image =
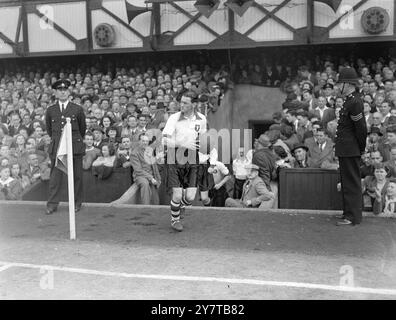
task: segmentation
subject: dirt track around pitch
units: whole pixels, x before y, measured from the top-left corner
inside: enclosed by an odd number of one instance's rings
[[[15,266],[0,272],[0,299],[98,299],[307,299],[396,298],[394,296],[281,286],[240,284],[236,283],[133,278],[121,277],[116,274],[180,276],[201,278],[246,279],[284,283],[318,284],[336,286],[340,285],[341,271],[352,267],[355,287],[396,289],[396,250],[394,236],[396,232],[396,221],[391,219],[366,218],[361,226],[335,227],[336,218],[326,215],[266,213],[261,212],[215,211],[195,209],[188,212],[183,222],[185,229],[181,234],[171,230],[169,224],[169,211],[165,208],[143,208],[85,207],[77,216],[77,241],[68,240],[69,235],[67,207],[62,206],[53,216],[46,216],[41,205],[10,205],[2,203],[0,207],[0,261],[31,264],[37,266],[49,265],[59,267],[54,273],[54,288],[48,291],[40,286],[43,275],[40,269]],[[89,274],[67,271],[67,267],[100,272]],[[113,272],[116,276],[108,276],[105,272]]]

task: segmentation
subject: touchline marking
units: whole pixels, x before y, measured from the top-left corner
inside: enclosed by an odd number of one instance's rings
[[[231,284],[242,284],[264,286],[293,287],[294,288],[319,289],[323,290],[347,292],[386,295],[396,295],[396,289],[371,288],[328,285],[311,283],[295,282],[269,281],[265,280],[245,279],[213,277],[187,276],[173,275],[143,274],[126,273],[120,272],[102,271],[90,269],[45,265],[41,265],[25,263],[0,262],[0,265],[5,265],[1,268],[17,267],[39,269],[48,269],[54,271],[58,271],[85,274],[104,276],[130,278],[147,279],[168,280],[202,282],[215,282]]]
[[[9,263],[7,264],[6,264],[0,267],[0,272],[4,271],[14,266],[13,264]],[[0,263],[0,264],[4,264],[2,263]]]

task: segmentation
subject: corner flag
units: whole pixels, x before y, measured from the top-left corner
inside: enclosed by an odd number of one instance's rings
[[[67,123],[63,128],[62,132],[55,161],[55,166],[66,174],[68,173],[67,168],[67,153],[68,155],[67,148],[67,136],[66,138]]]
[[[68,192],[69,214],[70,239],[75,241],[76,237],[75,210],[74,195],[74,183],[73,160],[72,137],[72,132],[70,118],[66,118],[66,123],[62,131],[61,137],[58,148],[55,161],[55,167],[67,174],[68,178]]]

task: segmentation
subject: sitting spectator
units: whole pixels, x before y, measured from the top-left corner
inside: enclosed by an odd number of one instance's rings
[[[100,150],[97,148],[93,147],[94,139],[93,135],[90,131],[85,134],[84,140],[85,146],[85,154],[83,157],[83,170],[87,170],[91,169],[92,165],[92,164],[101,154]]]
[[[293,150],[292,148],[292,153],[295,159],[293,162],[292,167],[295,168],[304,168],[313,167],[313,162],[308,156],[308,151],[309,151],[308,147],[302,144],[297,144]]]
[[[390,159],[384,163],[387,168],[389,168],[389,175],[396,178],[396,146],[392,146],[390,152]]]
[[[163,129],[165,126],[166,121],[164,117],[165,114],[164,107],[163,103],[160,104],[160,108],[157,109],[157,103],[153,102],[149,105],[150,110],[149,117],[149,122],[147,125],[147,129]]]
[[[143,132],[139,138],[139,146],[132,151],[130,159],[133,169],[133,175],[134,183],[136,183],[139,188],[142,201],[143,204],[158,204],[159,202],[158,194],[157,190],[161,182],[161,177],[157,165],[153,156],[150,152],[152,152],[151,148],[148,148],[149,143],[149,139]]]
[[[383,157],[383,161],[387,162],[390,158],[390,151],[392,146],[396,146],[396,126],[390,126],[386,128],[386,140],[382,140],[378,145],[378,149]]]
[[[283,149],[287,154],[287,155],[291,157],[291,155],[290,150],[286,143],[285,143],[279,138],[281,137],[280,130],[276,130],[272,129],[273,130],[269,130],[265,133],[268,137],[272,146],[272,148],[277,147],[279,147]]]
[[[332,120],[327,123],[327,129],[329,137],[334,141],[338,125],[338,122],[340,117],[340,113],[341,107],[336,107],[335,110],[335,114],[336,118]]]
[[[376,197],[373,206],[373,214],[378,215],[396,218],[396,178],[390,178],[385,192],[379,192],[379,189],[376,193]]]
[[[211,207],[224,207],[226,199],[228,196],[227,191],[225,185],[231,177],[228,168],[221,162],[211,158],[210,162],[210,166],[208,169],[208,173],[212,175],[214,183],[213,189],[209,190],[209,195],[211,199]]]
[[[320,168],[324,169],[333,170],[338,170],[339,168],[339,161],[337,156],[335,156],[335,147],[333,144],[333,149],[330,157],[322,162]]]
[[[20,134],[16,134],[14,138],[15,139],[14,152],[15,157],[19,159],[24,153],[26,150],[26,140],[24,136]]]
[[[2,158],[6,158],[11,162],[17,162],[17,158],[11,153],[10,146],[6,144],[2,144],[0,148],[0,157]]]
[[[133,140],[133,141],[137,140],[138,136],[137,135],[137,119],[135,115],[129,115],[127,118],[127,123],[121,130],[121,137],[125,137],[126,136],[130,137],[131,141]],[[133,137],[137,136],[137,138],[136,139]]]
[[[374,175],[365,177],[362,182],[363,198],[365,208],[371,207],[372,208],[379,206],[373,203],[378,199],[384,197],[388,184],[387,176],[390,170],[382,163],[376,163],[374,166]]]
[[[367,128],[370,128],[372,126],[373,122],[373,114],[369,111],[371,111],[371,107],[369,103],[367,102],[363,102],[363,113],[365,117],[366,123]]]
[[[115,149],[113,145],[111,144],[104,144],[102,147],[101,152],[101,156],[98,157],[92,164],[93,167],[102,166],[102,165],[108,167],[114,167],[115,161]]]
[[[27,166],[24,168],[22,168],[22,174],[27,176],[29,178],[30,184],[35,184],[40,182],[49,180],[51,170],[47,162],[44,162],[40,163],[39,160],[37,153],[31,152],[28,154],[27,161]]]
[[[111,117],[105,115],[101,120],[100,126],[102,127],[103,131],[102,131],[104,134],[104,138],[108,137],[109,130],[113,125],[114,122],[113,121]]]
[[[238,151],[237,157],[233,160],[233,174],[235,178],[234,182],[233,197],[235,199],[240,199],[242,195],[242,191],[244,183],[246,182],[248,172],[245,166],[251,163],[251,159],[250,161],[245,154],[245,151],[243,147],[240,147]]]
[[[106,138],[105,137],[104,142],[108,144],[113,144],[116,149],[118,148],[118,145],[121,140],[118,136],[118,131],[115,126],[110,126],[112,127],[109,127],[107,135],[108,135],[108,138]]]
[[[370,161],[361,169],[363,169],[361,172],[361,177],[364,178],[367,176],[373,176],[374,174],[374,165],[379,164],[383,162],[383,158],[380,152],[378,151],[372,151],[368,154],[370,154]]]
[[[104,137],[104,133],[103,129],[99,126],[98,125],[94,125],[92,128],[93,135],[94,139],[93,146],[98,149],[101,150],[103,145],[105,144]]]
[[[303,143],[305,139],[306,133],[311,130],[311,124],[309,120],[309,113],[306,111],[298,111],[297,116],[298,123],[298,127],[296,132],[300,143]]]
[[[7,166],[4,166],[0,167],[0,199],[3,200],[16,200],[20,199],[23,189],[20,181],[11,177],[10,174],[10,168]]]
[[[271,208],[276,195],[270,191],[269,191],[264,182],[259,176],[259,168],[256,164],[251,164],[246,166],[248,172],[247,176],[248,178],[243,187],[243,191],[240,199],[227,198],[225,204],[226,207],[237,207],[241,208],[245,207],[262,208]]]
[[[21,171],[21,167],[19,163],[12,163],[10,168],[11,172],[11,177],[20,182],[23,190],[28,186],[30,185],[30,181],[28,176],[24,175]]]
[[[300,142],[299,141],[297,134],[293,132],[293,128],[290,126],[282,123],[280,131],[282,136],[284,137],[284,143],[290,148],[288,149],[293,149],[295,145],[296,145]]]
[[[371,126],[370,131],[368,131],[368,136],[366,146],[366,150],[369,152],[373,151],[377,151],[380,143],[380,139],[384,136],[378,127],[372,127]]]
[[[15,112],[13,112],[10,116],[10,124],[8,128],[8,135],[12,137],[19,133],[19,130],[22,129],[22,128],[27,130],[28,132],[28,128],[27,128],[21,124],[22,121],[20,116],[19,113]]]
[[[326,103],[327,103],[326,99],[323,95],[318,98],[318,105],[314,111],[313,110],[313,115],[317,117],[321,122],[324,127],[326,127],[328,122],[336,118],[334,110],[327,107]]]
[[[321,127],[316,130],[313,140],[312,138],[306,140],[305,144],[308,148],[308,158],[310,158],[312,162],[312,167],[316,168],[320,168],[323,162],[330,159],[332,155],[334,143],[328,138],[328,134],[326,130],[322,127]]]
[[[277,169],[284,168],[291,168],[291,163],[293,160],[293,156],[292,158],[291,154],[287,154],[284,149],[278,146],[274,146],[273,149],[278,158],[278,159],[276,162],[276,167]]]
[[[372,118],[372,126],[370,127],[375,127],[379,128],[382,134],[385,135],[386,131],[386,128],[382,123],[383,116],[382,115],[380,112],[374,112]]]

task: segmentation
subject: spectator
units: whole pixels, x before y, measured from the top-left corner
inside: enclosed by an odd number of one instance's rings
[[[305,144],[308,148],[308,157],[312,163],[310,167],[320,168],[322,164],[325,160],[330,160],[332,156],[334,144],[328,136],[328,132],[322,127],[321,127],[316,130],[313,139],[307,139]]]
[[[225,202],[225,207],[237,207],[241,208],[245,207],[262,208],[271,208],[276,195],[270,191],[269,191],[265,183],[259,176],[259,166],[252,164],[245,166],[248,171],[248,179],[245,183],[243,187],[242,197],[238,199],[227,198]]]
[[[327,125],[327,131],[329,136],[332,141],[334,141],[338,125],[338,123],[340,116],[341,107],[337,106],[335,108],[335,114],[336,118],[335,119],[328,122]]]
[[[108,133],[109,129],[113,126],[114,123],[112,119],[108,116],[104,116],[101,120],[100,126],[102,127],[104,135],[104,138],[108,137]]]
[[[390,178],[385,192],[376,192],[376,197],[373,206],[373,214],[377,215],[381,214],[381,216],[396,217],[396,178]]]
[[[246,166],[251,163],[251,159],[249,160],[245,154],[245,151],[243,147],[239,147],[238,153],[236,157],[233,161],[233,174],[235,178],[234,185],[233,198],[236,199],[240,199],[242,195],[243,186],[246,181],[248,170],[247,172]]]
[[[313,115],[317,117],[321,122],[324,127],[326,127],[328,122],[336,118],[334,110],[327,107],[326,103],[327,105],[326,97],[322,96],[321,95],[318,99],[318,103],[316,109],[313,111]]]
[[[288,110],[285,117],[287,122],[292,128],[293,129],[293,133],[297,133],[299,126],[299,122],[297,118],[298,112],[294,110]]]
[[[386,131],[386,127],[383,125],[382,121],[383,117],[381,113],[379,112],[374,112],[373,115],[373,122],[372,127],[375,127],[379,128],[382,134],[385,135]]]
[[[92,165],[93,162],[101,155],[101,151],[93,146],[94,140],[93,134],[92,133],[88,131],[85,135],[84,139],[85,149],[85,154],[83,157],[83,170],[87,170],[91,169]]]
[[[298,127],[296,133],[298,137],[299,142],[302,143],[304,142],[305,138],[307,132],[311,130],[311,124],[309,120],[309,113],[306,111],[300,111],[297,113]]]
[[[26,175],[29,179],[31,185],[36,184],[42,181],[48,181],[50,178],[50,174],[51,170],[47,162],[44,162],[40,163],[38,154],[34,153],[35,152],[30,152],[28,155],[28,162],[26,167],[22,169],[22,175]]]
[[[390,158],[389,160],[385,162],[385,166],[389,169],[389,176],[394,177],[396,178],[396,146],[392,146],[390,152]]]
[[[116,161],[115,153],[115,149],[113,145],[111,144],[106,144],[106,143],[102,145],[101,154],[92,164],[92,173],[100,179],[107,179],[112,173],[115,166],[115,159]]]
[[[291,151],[295,159],[295,161],[293,161],[293,168],[304,168],[313,167],[314,165],[312,161],[308,156],[308,151],[309,151],[308,147],[302,144],[298,144]]]
[[[264,182],[268,190],[272,191],[271,190],[270,182],[277,179],[276,170],[276,157],[274,153],[270,148],[271,144],[268,136],[262,133],[256,141],[256,146],[255,151],[253,154],[252,164],[254,164],[259,167],[259,176]]]
[[[373,122],[373,114],[369,111],[371,111],[371,107],[369,103],[367,102],[363,102],[363,113],[365,117],[366,123],[367,128],[370,128],[372,126]]]
[[[114,126],[110,126],[108,130],[108,137],[104,139],[104,142],[109,144],[113,144],[116,149],[118,148],[118,145],[121,140],[118,136],[118,131],[116,127]]]
[[[369,132],[368,133],[368,140],[366,144],[366,150],[370,152],[373,151],[377,151],[379,147],[380,141],[383,135],[378,127],[371,127]]]
[[[10,168],[7,166],[1,166],[0,169],[0,199],[3,200],[17,200],[19,199],[21,195],[23,190],[20,181],[15,179],[10,176]]]
[[[133,177],[134,181],[137,185],[139,187],[141,199],[144,204],[159,204],[159,201],[157,189],[159,188],[161,181],[159,171],[152,154],[152,150],[148,147],[149,143],[149,139],[143,132],[139,138],[139,145],[136,149],[132,151],[130,159],[133,169]]]
[[[225,185],[231,178],[228,168],[221,162],[211,158],[210,162],[210,166],[207,172],[213,176],[214,186],[209,192],[211,200],[211,206],[216,207],[225,207],[225,202],[228,196],[227,191]]]
[[[390,158],[390,150],[392,146],[396,145],[396,127],[394,124],[393,126],[389,126],[386,130],[386,140],[379,143],[378,148],[383,158],[383,161],[388,161]]]
[[[21,167],[19,163],[12,163],[10,167],[11,177],[16,180],[18,180],[21,184],[23,190],[24,190],[30,185],[30,181],[28,176],[22,174],[21,169]]]
[[[373,208],[379,206],[374,202],[378,199],[381,199],[385,195],[388,185],[388,181],[387,176],[390,170],[382,163],[377,163],[373,166],[374,168],[374,175],[365,177],[362,183],[364,205],[367,209],[368,203],[372,209]]]
[[[8,135],[12,136],[12,137],[18,133],[20,129],[27,129],[26,127],[22,126],[21,122],[21,118],[19,114],[15,112],[10,115],[10,124],[8,128]]]
[[[99,125],[95,125],[92,127],[93,137],[94,137],[93,146],[98,149],[101,150],[103,145],[105,144],[103,127],[102,129]]]
[[[317,105],[317,99],[314,98],[311,90],[304,90],[303,93],[302,107],[305,111],[312,112],[316,109]]]
[[[337,156],[335,156],[335,147],[333,144],[333,149],[330,157],[322,162],[321,166],[319,166],[323,169],[334,170],[338,170],[339,168],[339,161]]]

